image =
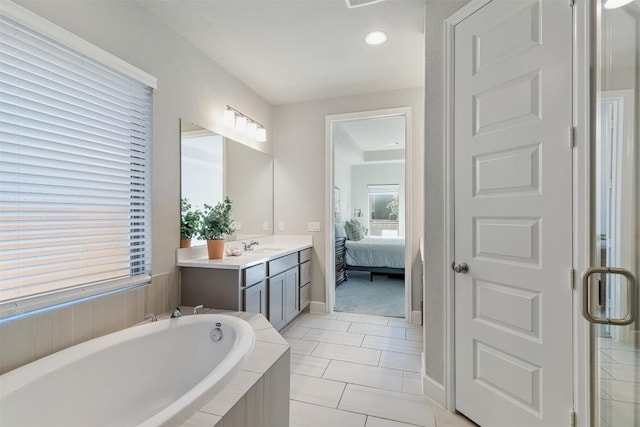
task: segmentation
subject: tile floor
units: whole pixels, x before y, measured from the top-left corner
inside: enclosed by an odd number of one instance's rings
[[[600,427],[637,426],[640,419],[640,340],[636,337],[625,341],[608,338],[599,338],[600,392],[600,412],[601,418]]]
[[[408,324],[401,319],[345,313],[315,314],[306,313],[295,320],[282,334],[291,346],[291,392],[290,427],[415,427],[470,427],[476,425],[443,409],[421,394],[420,364],[422,348],[422,331],[419,325]]]

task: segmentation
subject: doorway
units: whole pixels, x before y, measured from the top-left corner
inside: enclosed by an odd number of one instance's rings
[[[327,291],[328,311],[334,311],[392,317],[408,318],[411,290],[411,273],[407,255],[410,242],[410,202],[406,196],[411,191],[406,162],[410,148],[408,125],[409,107],[327,116],[327,174],[329,183],[327,222],[329,229],[327,247]]]

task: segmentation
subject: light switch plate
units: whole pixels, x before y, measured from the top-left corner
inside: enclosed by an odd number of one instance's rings
[[[308,231],[313,232],[319,232],[321,231],[320,226],[320,222],[309,222],[308,225]]]
[[[237,231],[241,231],[242,229],[242,223],[238,221],[233,221],[233,228]]]
[[[285,225],[284,221],[279,221],[278,224],[278,230],[280,231],[284,231],[285,229]]]
[[[269,229],[269,223],[268,221],[264,221],[263,224],[263,229],[264,231],[268,231]]]

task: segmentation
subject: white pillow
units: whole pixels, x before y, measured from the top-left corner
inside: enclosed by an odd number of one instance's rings
[[[338,238],[346,238],[347,236],[347,234],[344,223],[335,223],[335,237]]]

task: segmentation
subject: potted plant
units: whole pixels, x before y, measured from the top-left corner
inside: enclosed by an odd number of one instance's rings
[[[181,198],[181,216],[180,231],[181,239],[180,248],[189,248],[191,245],[191,239],[197,235],[202,213],[196,209],[192,210],[192,206],[187,198]]]
[[[207,240],[207,244],[209,255],[209,259],[222,259],[224,251],[225,236],[231,234],[235,231],[233,227],[233,222],[231,218],[232,204],[231,200],[226,196],[223,202],[219,202],[216,206],[212,207],[208,204],[204,204],[204,210],[202,214],[200,225],[198,233],[202,239]]]

